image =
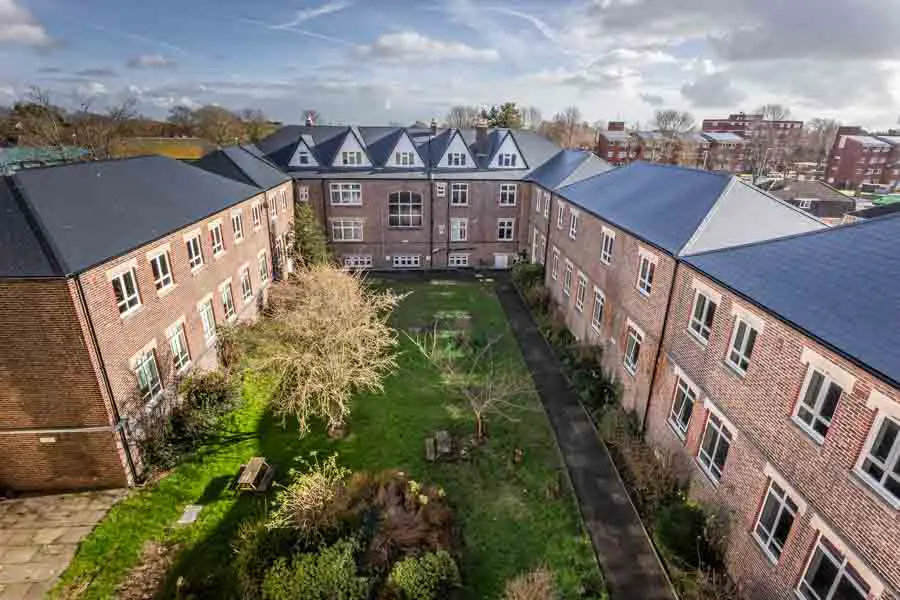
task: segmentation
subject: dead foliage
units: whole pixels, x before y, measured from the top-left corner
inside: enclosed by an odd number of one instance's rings
[[[545,567],[539,567],[529,572],[523,573],[508,581],[505,587],[503,600],[553,600],[558,598],[553,572]]]
[[[116,594],[117,600],[151,600],[156,597],[166,579],[166,575],[173,563],[180,549],[178,545],[165,545],[151,540],[145,543],[138,565],[132,569],[118,588]]]

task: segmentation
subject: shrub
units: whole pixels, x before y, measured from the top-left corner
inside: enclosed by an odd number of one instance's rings
[[[551,306],[551,297],[550,292],[545,286],[535,286],[525,290],[523,294],[526,303],[536,317],[549,314]]]
[[[405,600],[436,600],[446,598],[452,590],[461,586],[461,580],[458,568],[453,558],[448,552],[442,550],[434,553],[428,553],[420,557],[409,557],[395,564],[389,576],[389,583],[400,592]]]
[[[698,569],[693,575],[692,585],[682,592],[680,597],[684,600],[739,600],[741,596],[737,587],[725,574],[712,570]]]
[[[516,263],[512,268],[512,279],[514,283],[522,289],[526,289],[541,285],[544,280],[544,269],[543,265],[524,262]]]
[[[266,573],[279,558],[291,556],[296,544],[296,532],[286,529],[276,529],[269,527],[266,518],[261,518],[242,523],[239,528],[235,545],[235,558],[233,563],[239,588],[240,597],[246,600],[257,600],[263,597],[261,589]]]
[[[506,583],[503,600],[552,600],[558,597],[555,585],[554,574],[543,566],[529,572],[521,574]]]
[[[345,539],[314,554],[298,554],[289,562],[283,558],[278,559],[266,574],[262,586],[262,596],[264,600],[365,600],[370,595],[371,583],[367,578],[358,576],[355,554],[359,549],[358,541]]]
[[[321,463],[317,460],[309,464],[309,470],[305,473],[298,475],[292,471],[293,482],[278,495],[278,504],[269,520],[269,527],[275,529],[288,527],[303,531],[308,537],[312,538],[336,527],[338,516],[331,508],[334,498],[344,480],[351,472],[337,464],[336,455],[331,455]]]
[[[656,516],[654,530],[657,541],[681,563],[691,567],[697,567],[706,555],[704,532],[706,516],[703,510],[697,505],[685,502],[674,502],[662,508]]]

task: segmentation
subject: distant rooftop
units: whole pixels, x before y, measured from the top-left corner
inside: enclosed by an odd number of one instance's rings
[[[734,143],[741,144],[745,143],[745,139],[735,133],[729,132],[702,132],[702,135],[710,141],[718,143]]]
[[[864,135],[849,135],[845,137],[866,147],[890,147],[891,144],[875,137]]]

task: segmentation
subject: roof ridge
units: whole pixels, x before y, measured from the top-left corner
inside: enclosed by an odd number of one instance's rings
[[[709,210],[706,213],[701,221],[694,229],[692,234],[682,247],[678,249],[676,256],[680,256],[705,230],[721,206],[721,201],[734,187],[738,178],[731,176],[726,184],[719,193]]]
[[[759,240],[737,245],[714,249],[684,256],[682,260],[687,260],[695,258],[703,257],[717,253],[737,250],[761,245],[778,243],[801,237],[819,235],[833,233],[843,231],[847,229],[879,224],[892,219],[900,219],[900,213],[879,217],[850,223],[827,227],[811,231],[800,232],[780,237],[763,240]]]
[[[640,160],[636,160],[621,168],[627,168],[633,165],[646,165],[655,168],[663,168],[667,169],[701,174],[718,178],[730,178],[734,176],[729,173],[723,173],[679,165]]]

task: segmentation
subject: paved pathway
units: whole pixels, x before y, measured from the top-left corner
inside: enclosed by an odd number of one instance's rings
[[[115,490],[72,494],[32,497],[0,502],[0,600],[27,600],[43,598],[72,559],[78,544],[94,527],[114,503],[124,496],[124,490]]]
[[[521,348],[553,428],[576,493],[583,517],[599,560],[610,596],[614,600],[673,600],[675,596],[614,467],[606,448],[601,444],[591,423],[561,372],[556,358],[540,333],[518,295],[508,282],[498,284],[497,293]]]

